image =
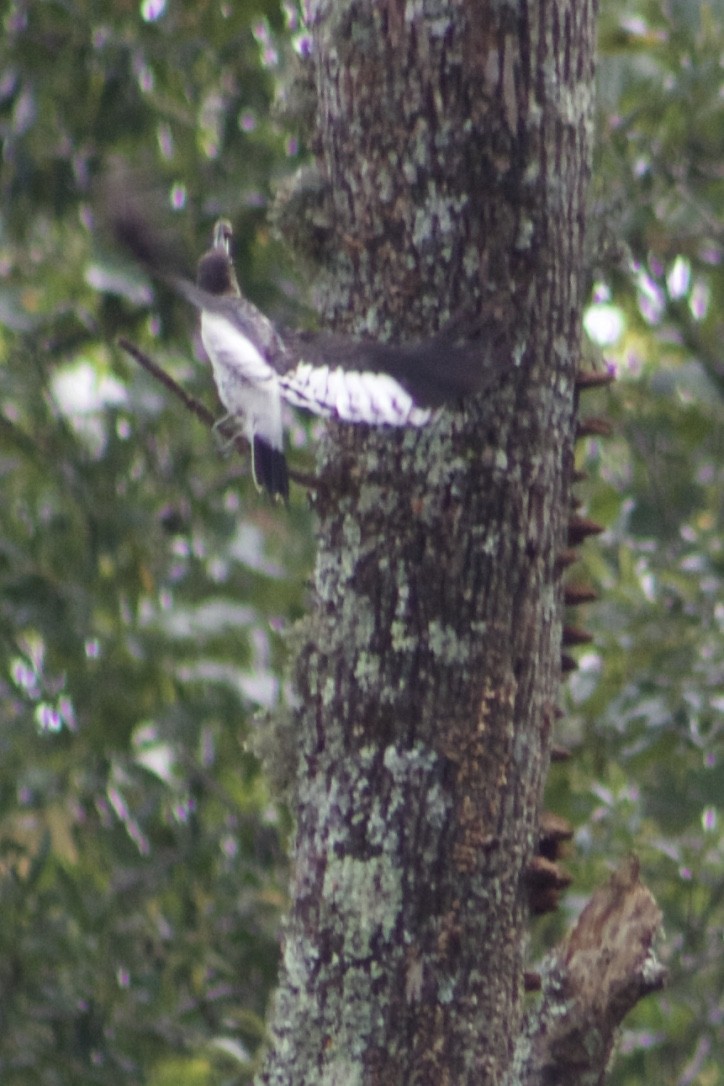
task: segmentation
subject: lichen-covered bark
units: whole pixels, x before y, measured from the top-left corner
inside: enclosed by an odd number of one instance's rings
[[[312,609],[297,667],[299,763],[292,903],[269,1051],[260,1082],[280,1084],[494,1084],[504,1080],[521,1020],[526,903],[525,874],[535,835],[559,676],[560,592],[556,555],[564,543],[574,421],[573,387],[581,312],[581,251],[590,144],[594,0],[308,0],[319,101],[317,148],[329,184],[327,216],[333,232],[320,289],[320,309],[336,329],[406,340],[430,334],[455,313],[496,322],[509,368],[492,395],[447,412],[423,431],[375,432],[332,427],[319,455],[319,548]]]

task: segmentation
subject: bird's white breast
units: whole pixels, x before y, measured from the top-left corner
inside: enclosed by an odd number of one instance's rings
[[[251,341],[225,317],[219,314],[203,312],[201,316],[201,338],[211,363],[214,377],[222,401],[229,412],[244,410],[245,386],[271,386],[276,386],[276,373]]]
[[[276,373],[253,343],[234,325],[222,315],[204,311],[201,316],[201,338],[211,363],[214,378],[220,399],[231,416],[243,416],[245,430],[251,440],[254,433],[262,435],[274,448],[281,448],[283,443],[280,392]]]

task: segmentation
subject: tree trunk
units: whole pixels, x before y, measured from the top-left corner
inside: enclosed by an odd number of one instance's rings
[[[582,292],[582,247],[592,124],[594,0],[308,0],[318,98],[317,156],[328,183],[328,215],[334,234],[320,292],[323,317],[336,330],[406,341],[429,336],[456,314],[494,328],[508,367],[492,394],[445,412],[424,430],[397,432],[331,426],[319,452],[319,543],[314,598],[295,672],[299,697],[294,734],[298,763],[292,903],[263,1083],[492,1084],[509,1080],[522,1022],[523,962],[528,914],[526,872],[534,847],[560,675],[562,599],[558,555],[566,543]],[[535,1081],[535,1058],[526,1061],[526,1082]]]

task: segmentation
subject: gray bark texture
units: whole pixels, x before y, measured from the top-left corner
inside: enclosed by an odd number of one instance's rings
[[[319,540],[311,614],[304,627],[296,669],[299,706],[294,719],[296,832],[291,908],[262,1084],[489,1085],[512,1081],[516,1064],[531,1084],[551,1054],[535,1049],[536,1018],[523,1027],[523,959],[529,912],[526,872],[534,849],[560,675],[562,591],[559,555],[566,544],[582,297],[582,250],[591,143],[595,0],[308,0],[318,109],[315,148],[327,195],[319,306],[325,325],[337,331],[405,341],[428,337],[457,314],[497,329],[507,353],[507,369],[491,393],[446,411],[425,429],[394,432],[330,425],[319,455]]]

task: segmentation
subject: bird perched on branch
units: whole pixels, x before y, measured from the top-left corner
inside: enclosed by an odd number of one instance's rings
[[[490,387],[507,368],[507,355],[494,331],[484,336],[480,324],[451,325],[426,341],[398,345],[331,334],[280,330],[240,292],[231,255],[232,226],[223,218],[214,226],[212,246],[198,261],[196,285],[174,273],[171,247],[149,223],[137,205],[125,198],[112,204],[108,213],[117,240],[154,275],[166,282],[201,312],[201,337],[211,365],[219,396],[228,414],[250,441],[255,482],[272,496],[287,500],[289,484],[283,449],[282,400],[324,417],[344,422],[380,426],[422,426],[429,422],[438,408]]]
[[[231,420],[239,424],[251,446],[253,476],[257,486],[272,495],[287,500],[289,488],[287,468],[283,450],[283,429],[281,399],[276,361],[284,358],[284,345],[268,319],[241,295],[230,253],[232,230],[227,220],[221,219],[215,224],[212,248],[198,261],[197,284],[200,290],[224,303],[216,308],[201,304],[201,338],[210,361],[219,396]]]

